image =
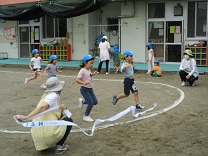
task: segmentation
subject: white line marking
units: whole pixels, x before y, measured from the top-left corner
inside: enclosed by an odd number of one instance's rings
[[[183,91],[182,90],[178,88],[167,84],[159,83],[149,82],[145,82],[139,81],[139,83],[143,83],[156,85],[160,85],[169,87],[178,90],[180,94],[180,98],[178,99],[172,104],[168,107],[157,111],[153,113],[146,116],[139,117],[125,122],[119,122],[111,124],[110,124],[99,126],[96,127],[95,130],[102,129],[119,125],[121,125],[129,123],[140,120],[152,117],[163,113],[168,111],[172,109],[178,105],[182,102],[185,96]],[[9,133],[15,133],[15,134],[20,133],[27,134],[25,133],[30,133],[30,131],[16,131],[4,130],[0,129],[0,132]],[[92,80],[103,81],[115,81],[120,82],[118,81],[123,81],[123,80],[105,79],[94,79]],[[25,73],[23,72],[18,72],[4,71],[0,71],[0,72],[17,73]],[[68,77],[75,78],[75,76],[71,76],[57,75],[60,77]],[[79,129],[74,129],[76,130],[71,130],[71,132],[81,132],[81,130]],[[83,128],[83,130],[88,131],[86,130],[91,130],[91,127],[87,128]],[[33,74],[31,73],[26,73],[29,74]]]

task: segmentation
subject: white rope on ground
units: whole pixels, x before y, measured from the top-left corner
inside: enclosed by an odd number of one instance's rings
[[[16,115],[13,117],[17,123],[25,127],[35,127],[52,126],[60,126],[69,125],[78,127],[85,135],[89,136],[93,136],[95,130],[97,125],[106,121],[111,121],[111,122],[116,120],[122,117],[128,113],[131,112],[133,117],[136,118],[140,115],[145,114],[145,113],[153,110],[157,105],[158,104],[154,103],[152,108],[150,108],[141,112],[135,113],[136,109],[136,107],[135,106],[131,106],[129,107],[125,110],[107,119],[96,119],[91,130],[91,134],[88,134],[86,131],[76,124],[75,123],[62,120],[54,120],[46,121],[28,122],[20,122],[16,119],[18,119],[18,115]],[[51,111],[57,110],[58,108],[57,106],[56,108],[50,109],[36,115],[28,119],[27,121],[34,119],[38,117]],[[63,112],[70,118],[72,114],[71,114],[69,110],[67,110],[67,109]]]

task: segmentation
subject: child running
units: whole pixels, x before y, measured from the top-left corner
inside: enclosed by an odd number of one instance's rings
[[[33,57],[31,59],[29,65],[30,70],[34,71],[34,76],[29,78],[26,78],[24,84],[25,82],[25,86],[29,81],[36,79],[38,75],[40,78],[40,87],[42,88],[46,88],[45,84],[43,82],[43,76],[41,72],[41,67],[40,62],[47,63],[47,62],[42,61],[41,57],[39,55],[39,50],[37,49],[33,49],[32,52]],[[33,64],[33,68],[32,66]]]
[[[56,77],[56,72],[61,73],[63,72],[59,70],[58,69],[56,65],[57,61],[57,58],[59,58],[55,55],[51,55],[50,58],[50,65],[49,63],[45,69],[44,74],[45,75],[47,75],[47,71],[48,73],[48,78],[52,77]]]
[[[113,53],[112,51],[111,56],[113,56],[114,68],[115,66],[116,70],[115,72],[116,74],[119,70],[120,62],[119,56],[120,52],[119,54],[119,49],[117,44],[115,44],[114,46]]]
[[[93,87],[92,80],[92,76],[96,75],[97,73],[97,71],[95,71],[92,73],[91,74],[90,68],[92,68],[93,67],[94,59],[91,55],[85,55],[82,59],[82,64],[79,66],[82,68],[79,72],[77,76],[76,81],[79,84],[81,84],[80,91],[81,95],[85,98],[83,99],[79,98],[79,107],[82,108],[84,104],[88,104],[87,105],[84,116],[83,115],[83,120],[89,122],[93,122],[94,120],[89,116],[91,111],[93,107],[94,104],[95,106],[98,102],[97,98],[96,97],[92,88]]]
[[[117,96],[113,96],[112,103],[115,105],[118,101],[118,100],[129,96],[130,95],[130,91],[134,94],[134,98],[136,105],[136,109],[143,109],[144,107],[139,103],[138,90],[134,82],[134,71],[132,63],[133,61],[133,53],[131,51],[127,50],[123,52],[124,57],[124,61],[121,67],[121,71],[123,72],[124,76],[124,92]]]
[[[160,64],[159,60],[155,60],[154,62],[154,66],[153,70],[150,71],[150,75],[154,77],[161,77],[162,76],[162,72],[159,64]]]

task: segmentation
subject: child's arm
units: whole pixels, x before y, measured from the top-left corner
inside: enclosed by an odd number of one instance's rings
[[[92,74],[92,76],[96,75],[97,73],[97,71],[94,71]]]
[[[49,63],[46,61],[42,61],[44,60],[40,59],[40,62],[47,64]]]
[[[129,63],[121,69],[122,71],[123,72],[133,64]]]
[[[33,70],[32,65],[32,61],[30,61],[29,66],[30,70]]]
[[[90,81],[83,82],[81,79],[82,78],[76,78],[76,82],[79,84],[86,85],[90,83]]]
[[[62,73],[62,71],[57,69],[56,71],[59,73]]]

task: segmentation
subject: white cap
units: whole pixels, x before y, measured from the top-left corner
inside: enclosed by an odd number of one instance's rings
[[[107,40],[107,36],[103,36],[103,38]]]

